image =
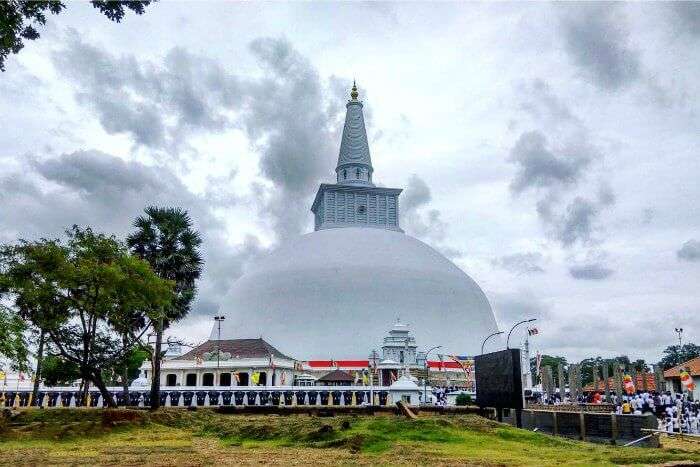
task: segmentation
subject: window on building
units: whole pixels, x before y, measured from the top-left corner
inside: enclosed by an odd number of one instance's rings
[[[176,386],[177,384],[177,375],[175,374],[167,374],[166,379],[166,386]]]
[[[264,386],[268,385],[267,384],[267,373],[265,372],[260,372],[259,383],[259,385]]]
[[[221,373],[219,379],[219,385],[222,386],[231,386],[231,373]]]
[[[185,385],[188,386],[196,386],[197,379],[197,375],[194,373],[190,373],[186,375],[186,380]]]
[[[344,169],[343,172],[343,179],[347,179],[347,170]]]
[[[361,172],[359,168],[357,168],[356,171],[356,178],[358,178],[359,180],[361,173]]]
[[[214,386],[214,374],[212,373],[204,373],[202,379],[202,386]]]
[[[404,357],[405,359],[404,352],[404,351],[400,351],[399,354],[399,361],[400,363],[404,363]]]
[[[237,374],[239,378],[238,383],[239,386],[249,386],[249,374],[245,372],[241,372]]]
[[[366,211],[366,206],[362,205],[360,205],[357,210],[359,214],[364,214]]]

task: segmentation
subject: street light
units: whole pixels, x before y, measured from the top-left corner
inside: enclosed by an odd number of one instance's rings
[[[214,319],[217,323],[218,328],[217,347],[217,370],[219,369],[220,363],[220,352],[221,330],[221,322],[225,320],[225,316],[221,315],[217,316],[215,316]]]
[[[428,355],[433,351],[437,349],[440,349],[442,347],[439,345],[434,347],[433,347],[428,350],[425,355],[425,370],[426,370],[424,382],[424,394],[423,403],[427,405],[427,382],[429,375],[428,359]]]
[[[682,338],[683,328],[675,328],[675,332],[678,334],[679,348],[679,353],[682,347]]]
[[[513,326],[508,334],[507,340],[507,344],[506,348],[509,349],[509,339],[513,331],[518,325],[530,322],[536,321],[536,318],[531,318],[533,319],[524,320],[519,322],[514,325]]]
[[[494,333],[493,333],[486,337],[482,343],[481,350],[481,354],[485,353],[484,352],[484,347],[487,340],[494,336],[499,335],[504,333],[504,331],[498,331]]]

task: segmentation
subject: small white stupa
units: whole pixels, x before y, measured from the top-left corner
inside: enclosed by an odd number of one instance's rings
[[[416,406],[420,404],[420,400],[421,390],[417,384],[408,372],[404,372],[401,377],[396,380],[389,388],[391,399],[394,402],[403,401],[409,405]]]

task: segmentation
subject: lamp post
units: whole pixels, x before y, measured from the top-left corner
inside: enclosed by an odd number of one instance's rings
[[[374,382],[373,377],[374,379],[373,369],[377,369],[377,362],[378,356],[376,350],[372,350],[369,361],[371,367],[369,372],[370,392],[370,406],[374,406],[374,394],[373,390]]]
[[[427,382],[429,375],[428,359],[428,355],[433,351],[437,349],[440,349],[442,347],[439,345],[434,347],[433,347],[428,350],[425,355],[425,367],[426,373],[425,371],[424,388],[424,394],[423,403],[427,405]]]
[[[527,323],[531,322],[536,321],[536,318],[532,318],[532,319],[523,320],[519,322],[514,325],[513,326],[509,332],[507,338],[507,344],[506,348],[509,349],[509,339],[514,329],[521,324]]]
[[[678,334],[679,348],[679,352],[681,351],[682,347],[682,338],[683,328],[675,328],[675,332]]]
[[[221,315],[219,315],[214,317],[214,319],[217,323],[218,328],[217,345],[217,375],[218,375],[220,364],[220,351],[221,329],[221,322],[225,320],[225,316]]]
[[[484,348],[485,344],[488,340],[489,339],[494,336],[499,335],[504,333],[504,331],[498,331],[494,333],[493,333],[486,337],[482,343],[481,350],[481,354],[485,353],[484,352]]]

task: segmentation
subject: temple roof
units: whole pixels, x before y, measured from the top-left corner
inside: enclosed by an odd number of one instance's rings
[[[344,371],[336,369],[326,374],[318,379],[317,381],[324,382],[341,382],[354,381],[354,378],[348,373]]]
[[[336,172],[342,168],[349,165],[363,165],[372,168],[371,160],[363,113],[363,105],[361,101],[357,100],[357,89],[354,83],[351,100],[346,104],[347,112],[341,142]]]
[[[665,371],[664,372],[664,378],[680,377],[680,371],[687,370],[691,376],[700,376],[700,357],[696,357],[692,359],[682,363]]]
[[[223,353],[225,352],[230,354],[232,358],[268,358],[271,356],[291,360],[295,360],[291,357],[285,355],[261,338],[255,339],[235,339],[216,341],[218,340],[209,340],[186,353],[173,359],[176,360],[193,360],[207,352],[215,352],[218,348]]]

